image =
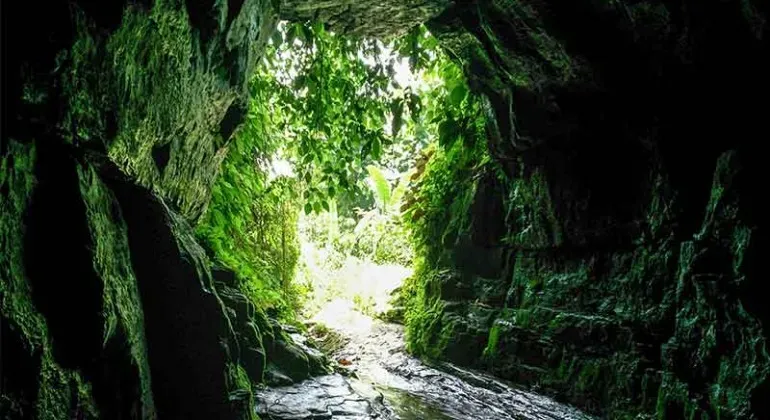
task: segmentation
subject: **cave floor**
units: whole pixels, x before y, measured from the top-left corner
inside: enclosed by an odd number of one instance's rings
[[[325,324],[344,337],[345,344],[331,355],[340,365],[339,373],[315,378],[289,386],[263,389],[257,392],[258,414],[264,419],[284,420],[315,419],[353,420],[368,419],[436,420],[451,419],[473,419],[496,420],[527,419],[547,420],[564,419],[590,419],[591,417],[575,409],[534,393],[517,389],[489,376],[446,363],[430,366],[406,353],[403,326],[378,321],[353,310],[325,320]]]

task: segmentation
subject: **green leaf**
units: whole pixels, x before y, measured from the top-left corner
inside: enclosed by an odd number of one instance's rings
[[[451,118],[444,121],[440,124],[438,128],[439,132],[439,143],[443,146],[447,147],[451,145],[457,138],[459,134],[460,128],[456,120]]]
[[[390,201],[391,190],[390,185],[381,170],[375,166],[371,165],[366,167],[369,174],[369,186],[380,208],[384,210]]]
[[[292,25],[292,27],[295,37],[304,43],[308,43],[310,38],[306,36],[306,34],[305,29],[303,25],[299,23]]]
[[[328,202],[325,200],[321,201],[321,203],[324,210],[328,212],[330,209]]]
[[[294,80],[292,84],[293,89],[294,89],[298,91],[302,89],[306,86],[307,86],[307,77],[304,75],[298,75]]]
[[[306,203],[304,207],[304,211],[306,215],[309,215],[312,211],[313,209],[310,203]]]
[[[301,28],[302,36],[306,42],[311,43],[314,37],[312,29],[309,26],[301,25]]]
[[[438,47],[438,39],[433,36],[428,36],[425,40],[423,44],[423,48],[427,50],[432,50]]]
[[[377,160],[380,158],[382,149],[381,142],[379,138],[375,138],[372,140],[371,153],[373,159]]]
[[[422,109],[422,105],[421,100],[419,96],[415,94],[410,92],[408,96],[408,99],[407,103],[412,120],[416,122],[419,118]]]
[[[404,196],[407,190],[409,182],[409,177],[410,173],[406,173],[401,176],[397,185],[392,191],[389,203],[392,207],[398,206],[401,200]]]
[[[320,203],[318,202],[314,202],[313,205],[313,211],[314,209],[316,213],[320,213],[322,208]]]
[[[459,108],[466,96],[468,92],[467,88],[462,82],[452,89],[450,96],[450,102],[454,107]]]
[[[327,193],[328,191],[328,195],[330,198],[334,198],[336,193],[335,187],[330,185],[328,188]]]

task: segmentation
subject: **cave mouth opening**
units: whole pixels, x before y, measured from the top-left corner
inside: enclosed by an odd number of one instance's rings
[[[340,320],[352,311],[367,316],[401,316],[391,303],[404,280],[412,274],[414,246],[409,234],[414,189],[431,153],[441,143],[461,142],[461,123],[471,124],[467,114],[477,112],[461,69],[444,54],[437,40],[422,26],[391,40],[368,39],[335,34],[321,24],[280,22],[250,83],[250,99],[244,125],[234,133],[213,192],[212,203],[196,229],[219,263],[234,271],[242,289],[260,309],[289,324],[303,321],[351,325]]]

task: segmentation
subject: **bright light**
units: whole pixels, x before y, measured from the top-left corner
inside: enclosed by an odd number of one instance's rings
[[[388,310],[392,292],[402,284],[404,280],[412,274],[411,268],[395,264],[387,264],[381,265],[349,255],[336,264],[331,262],[339,257],[331,247],[320,246],[309,238],[301,237],[300,268],[301,281],[313,287],[313,296],[306,306],[306,316],[327,318],[346,314],[350,309],[365,310],[370,313],[381,313]],[[324,217],[328,214],[322,214],[309,217]]]
[[[270,162],[269,175],[269,179],[272,180],[279,177],[294,177],[294,172],[292,164],[288,161],[284,159],[280,158],[275,158]]]
[[[401,59],[396,60],[394,67],[395,72],[394,77],[395,81],[401,86],[405,88],[407,87],[418,88],[421,84],[421,78],[420,78],[412,72],[408,63],[408,60],[404,58],[399,58]]]
[[[365,334],[371,330],[373,322],[371,318],[360,313],[355,310],[353,302],[347,299],[338,298],[331,301],[322,308],[311,320],[311,321],[342,330],[349,333],[358,334]]]

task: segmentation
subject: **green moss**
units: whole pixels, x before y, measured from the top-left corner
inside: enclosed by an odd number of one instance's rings
[[[223,139],[217,135],[219,124],[228,108],[236,99],[236,94],[214,74],[204,71],[203,63],[190,59],[197,56],[187,14],[184,9],[175,9],[160,1],[149,13],[137,8],[130,8],[125,12],[122,27],[111,36],[106,45],[115,80],[115,90],[121,94],[118,106],[120,119],[117,136],[109,145],[109,156],[142,184],[155,186],[174,202],[186,217],[196,218],[205,210],[217,170],[224,156]],[[164,168],[159,168],[153,158],[153,150],[166,147],[169,151],[169,162]]]
[[[546,180],[541,170],[536,170],[527,176],[521,176],[512,180],[508,190],[509,194],[506,203],[508,217],[507,221],[510,234],[505,240],[512,245],[529,248],[556,245],[563,243],[563,235],[561,226],[557,219]],[[523,168],[522,162],[518,162],[519,167]]]
[[[407,347],[410,352],[420,355],[429,356],[440,356],[442,349],[438,349],[434,344],[438,335],[442,329],[441,322],[441,317],[443,313],[443,302],[434,298],[430,298],[425,295],[425,290],[416,283],[413,289],[406,284],[404,290],[411,295],[409,301],[414,303],[407,306],[405,317],[407,327],[406,332],[408,339]]]
[[[226,372],[228,387],[231,390],[228,399],[234,404],[240,407],[239,412],[243,415],[242,420],[258,420],[261,418],[256,414],[253,389],[247,373],[241,366],[237,364],[229,363]]]
[[[602,362],[589,360],[584,362],[582,368],[580,369],[576,383],[577,391],[584,392],[591,389],[591,388],[602,384],[602,369],[603,365]]]
[[[455,332],[458,324],[454,321],[449,322],[445,322],[441,328],[437,338],[436,337],[435,342],[427,354],[428,357],[432,359],[437,360],[441,358],[450,343],[456,340]]]
[[[490,330],[487,340],[487,344],[482,355],[486,358],[492,360],[496,355],[500,337],[500,331],[501,329],[499,325],[495,324]]]
[[[2,270],[2,280],[0,288],[4,316],[16,323],[22,334],[33,348],[41,348],[48,339],[44,320],[34,309],[23,263],[23,216],[33,189],[35,181],[33,171],[36,156],[34,146],[9,140],[7,155],[2,157],[2,177],[0,187],[9,191],[0,203],[1,215],[2,253],[0,253],[0,266]]]
[[[169,211],[179,246],[197,269],[203,290],[216,294],[205,254],[186,223],[197,219],[205,210],[220,163],[226,152],[226,131],[221,124],[227,111],[244,95],[248,73],[275,24],[274,1],[250,1],[230,16],[224,3],[217,2],[217,29],[212,39],[202,39],[199,28],[193,28],[183,1],[158,0],[150,7],[131,4],[124,11],[122,24],[111,33],[98,27],[74,4],[72,47],[56,56],[55,83],[61,94],[54,106],[64,112],[57,127],[48,127],[77,150],[104,151],[130,179],[155,191],[174,211]],[[35,150],[32,138],[28,144],[10,141],[1,161],[0,174],[0,309],[3,325],[9,328],[31,360],[28,367],[38,379],[36,395],[19,395],[10,383],[0,398],[0,412],[9,406],[28,417],[43,419],[98,418],[89,383],[79,373],[62,368],[56,361],[45,318],[35,309],[24,269],[24,214],[34,187]],[[81,193],[90,230],[94,273],[103,281],[102,312],[104,324],[103,346],[110,347],[108,357],[124,357],[137,376],[137,411],[131,415],[141,418],[155,418],[142,308],[128,246],[126,228],[114,197],[89,165],[78,166]],[[45,105],[45,89],[29,84],[24,86],[23,98],[28,104]],[[231,327],[224,351],[239,352]]]
[[[663,373],[663,380],[658,395],[656,411],[657,418],[662,420],[682,418],[683,419],[694,419],[699,412],[696,402],[691,399],[686,384],[678,380],[669,372]]]
[[[655,415],[660,418],[752,418],[750,402],[770,374],[766,335],[757,318],[742,305],[748,283],[755,287],[754,271],[747,259],[758,251],[754,215],[741,208],[749,194],[748,182],[739,182],[741,166],[736,152],[727,152],[718,159],[702,225],[694,236],[682,221],[692,215],[688,199],[673,187],[654,147],[646,181],[640,168],[633,188],[640,188],[632,212],[620,214],[599,205],[591,185],[604,182],[585,179],[576,170],[577,179],[560,179],[547,162],[551,152],[575,163],[583,160],[567,156],[584,148],[550,149],[547,141],[523,153],[526,159],[500,149],[500,136],[492,128],[489,143],[505,164],[510,179],[501,182],[506,193],[506,269],[498,282],[510,286],[505,301],[497,303],[492,329],[469,332],[473,339],[486,341],[484,366],[493,372],[553,392],[591,411],[613,418],[638,418]],[[655,2],[590,1],[582,6],[549,7],[541,2],[495,0],[460,9],[480,19],[472,27],[449,13],[432,24],[442,43],[459,57],[475,88],[502,102],[515,90],[536,94],[572,84],[592,86],[580,58],[570,56],[562,44],[542,27],[561,24],[571,10],[581,10],[586,18],[641,50],[658,54],[674,47],[673,58],[690,56],[696,38],[678,21],[680,12]],[[467,308],[484,296],[478,290],[464,290],[442,306],[441,316],[430,315],[439,293],[431,282],[433,273],[457,263],[447,248],[458,247],[451,239],[476,233],[472,224],[464,231],[444,231],[450,220],[438,211],[429,214],[444,225],[416,225],[421,238],[415,253],[425,265],[416,277],[417,312],[409,335],[419,349],[442,337],[452,320],[469,316]],[[731,3],[736,13],[742,13],[757,39],[767,24],[752,0]],[[451,168],[434,175],[437,183],[451,178]],[[455,339],[464,341],[468,329],[453,328]],[[457,204],[466,190],[448,188]],[[424,189],[435,197],[442,197],[430,184]],[[482,170],[473,170],[465,179],[483,175]],[[443,246],[432,247],[426,237]],[[646,137],[640,140],[654,144],[656,140]]]
[[[34,406],[30,406],[29,396],[14,394],[14,384],[5,385],[0,408],[9,406],[27,413],[35,412],[32,417],[42,420],[58,420],[68,418],[94,419],[98,417],[89,386],[78,373],[61,368],[53,359],[52,348],[45,320],[34,306],[23,262],[24,215],[35,184],[33,168],[36,157],[34,145],[9,140],[7,153],[0,162],[0,191],[4,191],[0,206],[0,292],[0,313],[3,319],[19,337],[21,344],[31,357],[39,360],[39,367],[33,363],[29,366],[17,366],[18,369],[37,370],[37,398]]]
[[[702,228],[693,241],[682,242],[677,276],[676,301],[676,324],[672,336],[664,347],[663,360],[667,369],[673,369],[674,363],[689,362],[694,376],[664,374],[658,405],[658,412],[674,413],[683,412],[685,417],[705,415],[714,417],[747,418],[751,416],[750,400],[752,393],[770,374],[770,358],[767,351],[767,345],[760,323],[745,310],[739,300],[724,300],[745,280],[744,254],[752,245],[752,230],[741,221],[738,211],[738,198],[734,186],[735,181],[740,175],[740,166],[735,154],[727,151],[717,162],[710,201],[707,206]],[[701,381],[700,375],[708,371],[714,372],[715,379],[709,381],[706,395],[691,395],[687,393],[688,381]],[[718,255],[731,263],[719,270],[706,263]],[[733,350],[727,353],[719,350],[728,346]]]
[[[539,89],[549,84],[558,83],[564,84],[580,76],[584,71],[577,61],[567,53],[560,40],[553,37],[545,30],[541,17],[541,11],[536,9],[539,5],[533,2],[504,0],[480,3],[469,11],[478,15],[480,22],[474,33],[441,30],[440,23],[433,23],[442,45],[456,55],[465,59],[464,64],[466,73],[481,81],[488,89],[500,93],[507,92],[511,86]],[[516,34],[501,33],[502,21],[505,27],[515,28]],[[516,36],[516,51],[510,49],[510,38]]]
[[[454,321],[472,318],[467,311],[470,302],[441,302],[438,273],[453,262],[441,250],[426,247],[411,286],[417,303],[407,323],[411,341],[418,354],[453,358],[452,347],[441,345],[449,334],[456,341],[486,337],[486,347],[479,356],[491,371],[537,383],[542,389],[556,391],[592,412],[610,413],[612,418],[632,418],[638,413],[658,412],[671,418],[707,416],[727,418],[748,416],[751,393],[767,376],[766,344],[756,321],[737,304],[723,304],[727,290],[736,287],[746,269],[745,254],[752,246],[752,229],[740,224],[732,184],[736,176],[728,153],[717,167],[715,185],[702,230],[695,240],[680,243],[673,240],[670,224],[674,217],[673,195],[664,176],[653,176],[652,183],[660,195],[651,196],[647,211],[648,228],[630,250],[614,251],[607,254],[592,253],[590,258],[554,258],[548,251],[559,244],[559,226],[549,198],[547,185],[536,170],[509,185],[509,232],[525,236],[509,236],[511,244],[526,249],[514,251],[510,287],[505,305],[510,309],[499,310],[490,329],[476,331]],[[672,377],[673,360],[688,360],[695,375],[719,365],[719,374],[709,385],[706,395],[690,395],[688,378]],[[652,362],[638,343],[660,346],[644,334],[665,329],[672,318],[677,320],[669,346],[664,344],[663,367]],[[715,251],[731,260],[724,273],[703,272],[704,261]],[[726,356],[716,351],[729,338],[737,349]],[[513,329],[499,329],[504,320],[512,323]],[[471,358],[467,363],[474,364],[481,361]]]
[[[60,420],[72,418],[99,419],[98,413],[92,398],[90,386],[84,382],[78,373],[64,370],[55,363],[49,345],[44,350],[40,369],[39,388],[37,398],[35,419],[44,420]]]
[[[94,269],[104,283],[103,290],[103,314],[105,325],[104,346],[113,338],[118,326],[125,334],[132,364],[138,368],[142,418],[152,418],[155,414],[150,381],[150,372],[147,357],[147,347],[144,331],[144,319],[137,282],[132,269],[126,227],[117,208],[116,199],[99,178],[92,167],[78,166],[81,193],[84,201],[94,248]]]
[[[190,22],[186,9],[175,1],[158,1],[150,10],[137,6],[126,7],[121,27],[106,38],[81,15],[76,19],[77,37],[70,51],[59,58],[72,64],[61,73],[68,104],[63,126],[77,128],[72,134],[80,142],[102,143],[111,158],[129,175],[145,186],[151,187],[181,211],[188,220],[196,220],[205,211],[219,167],[226,154],[226,139],[222,137],[220,125],[228,110],[245,93],[246,71],[250,69],[275,24],[271,1],[257,1],[244,8],[231,24],[239,29],[228,38],[229,46],[216,46],[244,56],[238,65],[225,71],[226,65],[220,55],[209,54]]]
[[[516,313],[514,320],[515,324],[520,327],[525,328],[529,327],[531,323],[531,316],[532,310],[528,309],[518,309]]]

